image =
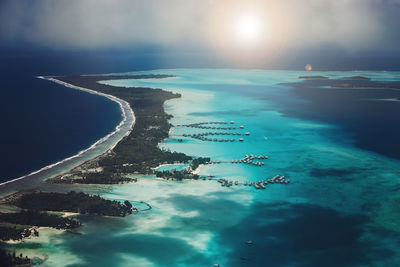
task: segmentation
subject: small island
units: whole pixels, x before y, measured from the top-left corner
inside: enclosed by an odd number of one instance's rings
[[[72,191],[68,193],[40,192],[31,191],[33,192],[18,192],[1,199],[0,204],[9,208],[13,212],[0,212],[0,240],[6,241],[9,240],[21,240],[33,235],[40,235],[37,231],[38,227],[51,227],[57,229],[70,229],[78,227],[81,225],[80,221],[74,218],[67,217],[65,213],[74,215],[85,214],[89,214],[103,216],[113,216],[122,217],[128,215],[137,210],[129,201],[122,202],[114,201],[104,199],[97,195],[91,195],[80,192],[79,193]]]
[[[26,256],[24,257],[22,253],[18,255],[17,256],[15,252],[12,253],[8,252],[5,250],[0,248],[0,266],[4,267],[21,266],[30,266],[34,264],[34,262]]]
[[[299,79],[329,79],[328,77],[324,76],[317,75],[315,76],[299,76]]]
[[[361,76],[352,76],[348,77],[344,77],[343,79],[358,80],[370,80],[372,79],[367,77]]]
[[[339,84],[334,84],[330,86],[333,88],[354,88],[373,89],[383,89],[396,90],[400,90],[400,88],[397,86],[387,85],[383,83],[369,84],[363,84],[353,83],[355,84],[349,83],[337,83]]]

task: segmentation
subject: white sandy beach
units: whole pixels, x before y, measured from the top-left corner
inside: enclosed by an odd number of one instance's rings
[[[80,165],[85,162],[108,152],[114,148],[118,142],[131,132],[135,123],[135,116],[133,111],[128,102],[125,101],[114,96],[102,93],[89,89],[72,85],[52,77],[38,76],[36,78],[47,80],[64,86],[70,88],[83,91],[88,93],[95,94],[105,97],[115,102],[119,105],[123,120],[116,126],[114,131],[101,138],[87,148],[80,151],[74,155],[52,164],[46,166],[40,169],[23,176],[1,183],[0,186],[7,184],[14,183],[23,179],[33,177],[40,177],[46,175],[46,178],[50,178],[66,172]],[[102,144],[107,144],[104,150],[98,151],[94,151]],[[119,137],[112,141],[111,139],[115,137]],[[63,164],[68,167],[62,168]],[[51,174],[44,174],[50,172]],[[5,193],[9,195],[9,192]],[[107,145],[110,140],[111,142]]]

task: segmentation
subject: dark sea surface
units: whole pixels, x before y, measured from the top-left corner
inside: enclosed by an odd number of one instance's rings
[[[90,94],[62,86],[51,82],[28,76],[29,77],[16,77],[8,80],[0,85],[1,100],[0,109],[2,128],[0,132],[0,138],[2,153],[2,162],[0,176],[0,182],[19,177],[75,154],[114,130],[122,118],[118,104],[101,96]]]
[[[95,57],[82,57],[82,55],[72,55],[53,57],[42,55],[29,56],[7,55],[2,54],[1,58],[0,71],[0,121],[1,125],[0,138],[1,155],[0,176],[0,183],[22,176],[73,155],[88,147],[96,141],[114,130],[122,118],[118,104],[104,97],[75,90],[47,81],[36,78],[37,75],[58,75],[78,73],[80,74],[112,71],[114,70],[109,61]]]
[[[298,83],[288,84],[296,88],[293,92],[294,96],[298,96],[306,101],[286,108],[286,112],[294,116],[312,120],[338,124],[349,132],[354,137],[356,144],[359,148],[372,151],[393,158],[400,159],[400,101],[388,101],[388,99],[400,99],[400,89],[384,89],[384,86],[396,88],[400,88],[400,82],[353,81],[350,82],[357,85],[364,85],[372,88],[363,88],[360,86],[353,89],[325,88],[335,84],[349,83],[349,80],[309,80]],[[375,89],[371,87],[378,87]]]

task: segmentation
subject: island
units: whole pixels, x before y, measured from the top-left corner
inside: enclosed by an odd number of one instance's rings
[[[180,153],[159,149],[158,144],[168,137],[171,124],[167,121],[173,117],[164,111],[163,105],[166,100],[180,97],[182,95],[159,89],[136,87],[125,88],[108,85],[101,83],[101,81],[124,79],[151,79],[170,78],[175,76],[154,74],[156,75],[101,75],[79,76],[68,76],[56,77],[57,80],[76,86],[93,90],[100,93],[111,95],[128,102],[135,115],[135,124],[134,129],[111,150],[93,159],[88,161],[66,173],[47,180],[49,183],[63,183],[70,184],[74,183],[91,184],[114,184],[130,182],[134,182],[136,180],[128,177],[131,174],[157,174],[154,170],[157,166],[164,164],[183,163],[188,163],[192,161],[193,157]],[[186,178],[195,178],[198,176],[192,175],[185,175]]]
[[[317,75],[315,76],[299,76],[299,79],[329,79],[328,77],[324,76]]]
[[[38,235],[37,227],[51,227],[57,229],[70,229],[78,227],[81,225],[80,221],[74,218],[67,217],[65,213],[74,215],[85,214],[89,214],[103,216],[113,216],[122,217],[130,214],[138,210],[127,200],[122,203],[118,201],[104,199],[97,195],[91,195],[80,192],[71,191],[68,193],[42,192],[31,191],[29,192],[18,192],[8,196],[0,200],[0,204],[9,208],[12,212],[0,212],[0,240],[19,240],[34,235]]]
[[[400,90],[399,86],[395,85],[389,85],[382,83],[371,84],[347,83],[337,83],[339,84],[334,84],[330,86],[333,88],[355,88],[374,89],[383,89],[396,90]]]
[[[26,256],[24,258],[23,254],[16,255],[16,253],[15,252],[11,253],[6,251],[6,250],[0,248],[0,266],[4,267],[19,266],[30,266],[34,264],[33,261]]]
[[[358,80],[370,80],[372,79],[367,77],[361,76],[352,76],[348,77],[344,77],[343,79]]]

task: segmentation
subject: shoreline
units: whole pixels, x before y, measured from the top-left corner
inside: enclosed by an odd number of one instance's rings
[[[34,175],[40,175],[40,173],[51,169],[62,164],[70,161],[83,155],[87,152],[92,150],[109,139],[117,133],[121,131],[122,127],[127,123],[128,117],[130,115],[132,117],[132,121],[128,129],[124,135],[113,143],[107,150],[91,158],[86,160],[82,163],[80,163],[69,169],[71,170],[88,161],[101,156],[105,154],[110,152],[122,139],[129,135],[133,129],[136,120],[135,115],[132,109],[127,101],[123,100],[112,95],[107,94],[98,92],[94,90],[77,86],[64,82],[52,77],[40,76],[36,76],[36,78],[51,81],[69,88],[86,92],[92,94],[96,94],[107,98],[115,102],[119,105],[122,116],[123,117],[119,124],[115,128],[115,130],[104,136],[88,147],[80,151],[76,154],[72,156],[63,159],[55,163],[50,164],[37,170],[23,176],[1,183],[0,182],[0,187],[28,178]],[[124,108],[128,108],[127,109],[130,113],[128,116],[127,113]]]
[[[164,164],[161,164],[151,169],[156,170],[159,168],[168,166],[179,165],[190,165],[187,163],[168,163]]]

